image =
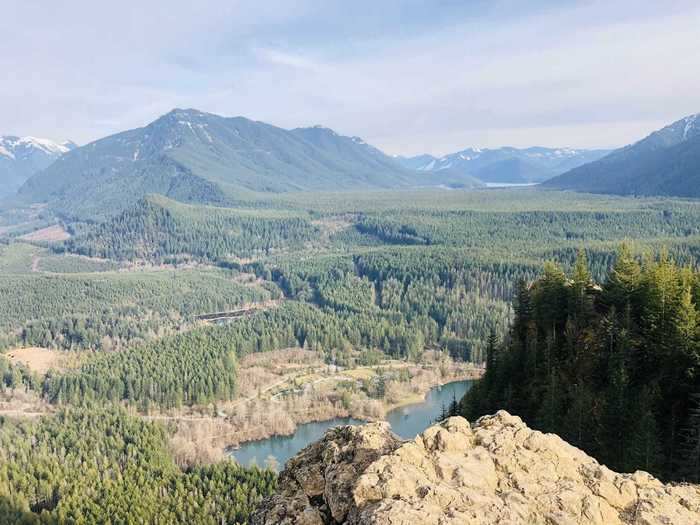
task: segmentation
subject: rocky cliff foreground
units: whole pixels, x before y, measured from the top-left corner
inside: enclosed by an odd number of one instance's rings
[[[502,411],[495,415],[481,418],[472,427],[464,418],[454,417],[428,429],[413,441],[403,442],[393,435],[386,423],[339,427],[328,431],[323,439],[309,446],[288,462],[279,479],[279,493],[263,501],[252,520],[253,525],[388,524],[583,524],[700,524],[700,488],[688,485],[665,485],[645,472],[618,475],[557,436],[531,430],[519,418]]]

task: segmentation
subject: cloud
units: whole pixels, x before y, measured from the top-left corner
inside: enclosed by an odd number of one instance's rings
[[[376,2],[254,2],[206,0],[196,4],[182,0],[107,4],[76,0],[45,5],[11,0],[0,21],[0,30],[9,44],[0,61],[6,80],[0,84],[1,133],[29,134],[86,141],[146,123],[175,106],[194,107],[227,115],[241,115],[287,127],[321,123],[346,134],[359,135],[391,153],[443,153],[469,146],[532,145],[607,147],[625,144],[674,119],[700,110],[700,55],[696,53],[700,8],[695,2],[645,3],[626,1],[602,2],[434,2],[415,0]]]
[[[297,69],[317,71],[320,67],[313,61],[300,55],[295,54],[273,49],[257,48],[254,51],[256,55],[263,63],[267,63],[276,66],[283,66]]]

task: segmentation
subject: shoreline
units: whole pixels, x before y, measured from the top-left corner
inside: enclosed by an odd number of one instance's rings
[[[342,369],[323,364],[315,353],[297,348],[289,348],[273,352],[248,355],[241,363],[239,378],[241,389],[238,397],[232,400],[208,405],[140,415],[146,419],[163,421],[169,428],[170,448],[179,465],[184,467],[212,463],[229,458],[232,452],[246,443],[293,435],[301,425],[322,422],[337,418],[351,418],[367,422],[386,420],[387,414],[393,410],[425,401],[427,395],[433,388],[457,381],[479,379],[483,374],[484,369],[469,363],[457,362],[434,355],[418,363],[390,360],[374,366],[364,366]]]
[[[372,416],[341,407],[321,416],[313,413],[307,413],[307,417],[295,417],[293,426],[282,432],[269,432],[259,438],[236,441],[223,446],[223,451],[229,456],[234,451],[246,444],[262,441],[276,437],[287,437],[295,434],[299,426],[312,423],[318,423],[338,418],[352,418],[366,422],[385,421],[388,414],[393,411],[401,408],[418,405],[424,402],[431,390],[456,382],[478,380],[483,374],[482,369],[474,369],[447,378],[443,381],[430,385],[425,391],[403,402],[391,403],[384,406],[380,417]]]

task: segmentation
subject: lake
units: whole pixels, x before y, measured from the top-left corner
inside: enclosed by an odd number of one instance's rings
[[[241,465],[248,466],[257,465],[261,467],[269,466],[277,470],[281,469],[285,462],[310,443],[321,438],[328,429],[337,426],[363,424],[364,421],[351,418],[336,418],[330,420],[299,425],[293,435],[285,436],[275,436],[265,439],[243,443],[238,449],[230,451],[232,455]],[[431,425],[439,416],[443,406],[447,408],[454,398],[458,400],[470,389],[473,381],[463,380],[432,388],[421,403],[400,407],[389,412],[386,419],[396,434],[405,439],[411,439]]]

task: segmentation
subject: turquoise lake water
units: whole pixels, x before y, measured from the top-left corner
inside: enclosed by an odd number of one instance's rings
[[[279,470],[287,460],[313,441],[320,439],[328,429],[336,426],[362,424],[363,421],[351,418],[337,418],[330,420],[299,425],[294,434],[287,436],[275,436],[266,439],[244,443],[238,449],[231,451],[232,456],[241,464],[245,466],[257,465],[261,467],[270,466]],[[411,439],[431,425],[439,416],[443,406],[448,407],[454,398],[459,400],[469,389],[474,381],[466,380],[453,382],[430,390],[423,402],[398,408],[387,413],[387,420],[396,434],[405,439]]]

